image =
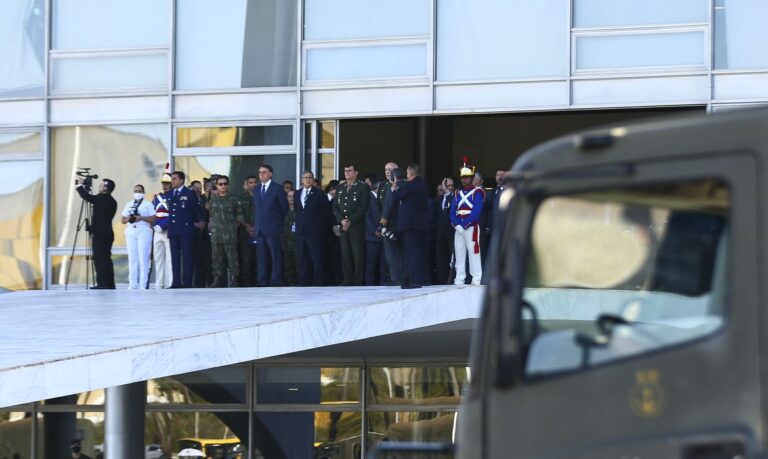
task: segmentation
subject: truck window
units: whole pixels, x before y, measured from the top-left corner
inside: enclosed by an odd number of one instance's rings
[[[723,324],[729,204],[727,185],[713,179],[687,183],[604,190],[545,198],[539,205],[533,223],[527,265],[522,325],[525,359],[525,374],[529,377],[540,377],[579,370],[675,345],[713,333]]]

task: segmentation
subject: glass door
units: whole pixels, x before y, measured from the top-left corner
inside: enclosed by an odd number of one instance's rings
[[[339,124],[337,120],[314,120],[305,122],[304,131],[304,169],[309,170],[313,172],[323,188],[332,180],[337,179],[338,163],[338,126]]]

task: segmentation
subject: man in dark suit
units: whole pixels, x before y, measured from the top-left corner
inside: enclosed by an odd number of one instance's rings
[[[402,246],[403,264],[401,288],[405,289],[420,288],[422,284],[428,282],[425,278],[426,268],[424,264],[427,257],[426,236],[425,232],[430,228],[430,221],[428,187],[419,175],[420,167],[414,163],[407,167],[406,176],[407,181],[398,183],[397,189],[393,190],[393,198],[401,203],[398,211],[397,228],[402,237]]]
[[[450,207],[454,196],[455,186],[455,181],[451,178],[444,178],[443,183],[444,192],[442,196],[437,196],[435,200],[435,206],[437,210],[437,220],[435,228],[435,261],[436,267],[435,274],[436,276],[435,283],[439,285],[449,283],[451,258],[453,253],[454,243],[454,234],[455,230],[450,220]]]
[[[270,165],[264,164],[259,169],[259,177],[260,183],[254,191],[253,199],[254,209],[254,229],[257,251],[257,271],[258,285],[262,287],[267,286],[281,286],[283,282],[283,265],[281,243],[281,237],[285,217],[288,212],[288,206],[287,197],[282,185],[272,181],[273,170]],[[268,270],[268,258],[271,263],[271,274]]]
[[[498,207],[500,196],[504,188],[504,180],[507,171],[503,169],[498,169],[495,174],[496,186],[494,189],[487,193],[483,207],[486,216],[484,232],[486,237],[486,246],[490,248],[490,242],[493,230],[495,212]]]
[[[189,288],[193,286],[194,253],[194,241],[195,229],[202,227],[201,209],[199,199],[195,192],[184,186],[185,180],[185,174],[181,171],[174,171],[171,175],[171,189],[164,195],[169,208],[168,236],[170,241],[173,278],[171,288]]]
[[[297,251],[299,284],[303,286],[313,285],[321,287],[324,283],[325,249],[328,233],[330,210],[330,205],[326,195],[322,190],[314,186],[314,174],[309,171],[304,171],[302,175],[302,187],[297,191],[294,197],[296,246]]]

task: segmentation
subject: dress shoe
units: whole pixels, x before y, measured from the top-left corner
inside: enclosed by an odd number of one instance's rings
[[[93,286],[89,287],[89,289],[94,290],[113,290],[116,288],[114,287],[98,286],[97,284],[97,286]]]
[[[415,289],[423,287],[419,284],[411,283],[403,283],[405,284],[401,284],[401,289]]]

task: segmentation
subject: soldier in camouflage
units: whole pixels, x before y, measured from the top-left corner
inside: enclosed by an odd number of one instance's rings
[[[253,243],[254,231],[252,224],[254,220],[253,193],[258,183],[257,176],[251,175],[245,179],[243,184],[244,192],[238,196],[243,217],[243,224],[238,227],[237,234],[238,241],[237,242],[240,267],[240,286],[247,287],[254,286],[256,282],[255,275],[256,271],[255,266],[256,251]]]
[[[209,225],[211,237],[213,278],[212,287],[224,287],[224,281],[228,270],[229,276],[228,287],[238,287],[239,265],[237,251],[237,229],[243,222],[243,216],[240,201],[237,197],[229,193],[229,178],[223,174],[217,178],[216,185],[217,193],[212,195],[208,201],[207,208],[210,214],[210,221]]]
[[[371,196],[370,189],[364,182],[357,180],[358,170],[354,164],[350,164],[344,167],[345,180],[339,183],[333,208],[334,215],[340,226],[341,232],[340,237],[342,270],[343,274],[343,285],[347,286],[351,285],[362,286],[364,281],[365,227],[365,219]]]
[[[281,245],[283,253],[284,265],[283,264],[285,285],[292,286],[298,285],[297,254],[295,226],[295,216],[294,201],[295,191],[291,190],[287,192],[287,199],[289,206],[289,210],[285,217],[284,222],[283,231],[281,235]]]

